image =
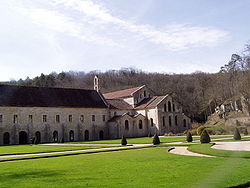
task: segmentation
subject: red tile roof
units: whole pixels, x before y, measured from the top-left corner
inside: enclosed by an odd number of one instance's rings
[[[163,99],[164,99],[165,96],[153,96],[155,97],[145,99],[139,103],[137,107],[134,109],[146,109],[155,108],[159,102]]]
[[[145,86],[139,86],[141,87],[137,87],[123,90],[112,92],[104,94],[103,94],[106,100],[107,99],[111,99],[124,98],[132,96],[133,93],[138,90],[142,88],[143,87]]]

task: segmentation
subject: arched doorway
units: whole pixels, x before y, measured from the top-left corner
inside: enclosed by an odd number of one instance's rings
[[[104,132],[101,130],[99,133],[99,139],[102,140],[104,139]]]
[[[86,136],[84,137],[86,141],[89,140],[89,131],[87,130],[86,129],[84,135]]]
[[[5,132],[3,136],[3,144],[6,145],[10,144],[10,134],[7,132]]]
[[[74,131],[72,129],[69,133],[69,141],[74,141]]]
[[[38,130],[35,134],[35,139],[36,137],[35,144],[40,144],[41,142],[41,134]]]
[[[26,132],[25,131],[21,131],[20,133],[19,131],[19,144],[27,144],[28,142],[28,137]]]
[[[53,142],[58,142],[58,133],[59,132],[55,131],[53,133]]]

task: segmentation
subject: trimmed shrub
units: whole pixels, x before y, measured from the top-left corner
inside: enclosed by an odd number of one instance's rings
[[[248,131],[247,128],[245,128],[243,133],[244,135],[248,135]]]
[[[199,126],[197,129],[197,133],[200,137],[205,128],[204,126]]]
[[[153,144],[156,145],[160,144],[160,140],[157,134],[155,134],[153,138]]]
[[[61,138],[61,143],[64,143],[64,138]]]
[[[149,131],[148,136],[149,137],[150,137],[151,139],[152,135]]]
[[[234,137],[235,140],[241,140],[241,136],[239,132],[238,128],[235,128]]]
[[[193,141],[192,134],[188,131],[186,138],[187,143],[188,142],[192,142]]]
[[[205,128],[201,134],[200,139],[201,144],[202,143],[210,143],[211,140],[209,135],[206,130]]]
[[[123,136],[122,135],[121,145],[127,146],[125,145],[127,145],[127,141],[125,137]]]

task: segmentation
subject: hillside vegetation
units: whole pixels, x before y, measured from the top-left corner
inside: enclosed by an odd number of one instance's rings
[[[95,75],[98,75],[100,79],[100,85],[102,93],[139,86],[146,85],[154,91],[156,95],[172,94],[175,99],[182,105],[185,113],[193,120],[199,122],[203,122],[207,120],[208,115],[213,114],[215,106],[232,97],[238,95],[242,95],[250,99],[250,45],[247,45],[243,55],[232,54],[230,61],[218,70],[218,73],[210,74],[212,73],[197,72],[190,74],[175,74],[153,73],[145,72],[131,68],[124,68],[120,70],[111,70],[104,72],[94,71],[86,73],[84,72],[62,72],[58,74],[54,72],[48,75],[41,74],[33,79],[28,78],[25,80],[12,81],[7,84],[31,86],[58,87],[93,89],[93,79]]]

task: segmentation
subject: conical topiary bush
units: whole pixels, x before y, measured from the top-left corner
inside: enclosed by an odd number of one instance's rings
[[[236,128],[234,134],[234,139],[237,140],[241,140],[241,136],[239,132],[238,128]]]
[[[125,137],[123,136],[122,135],[121,145],[127,146],[125,145],[127,145],[127,141]]]
[[[157,134],[155,134],[153,138],[153,144],[156,145],[160,144],[160,140]]]
[[[246,127],[244,130],[244,135],[248,135],[248,131]]]
[[[206,130],[205,128],[201,134],[200,139],[201,144],[202,143],[210,143],[211,140],[209,135]]]
[[[192,142],[193,140],[192,135],[189,131],[187,132],[186,141],[188,142]]]

